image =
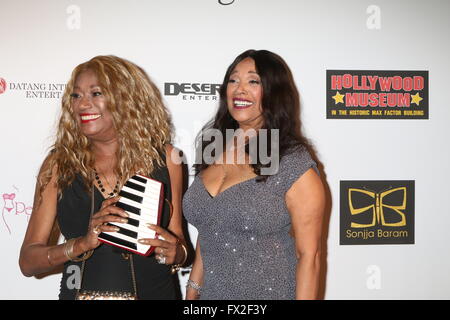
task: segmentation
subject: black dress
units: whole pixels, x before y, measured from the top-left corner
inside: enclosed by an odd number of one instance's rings
[[[123,257],[121,253],[132,253],[107,244],[101,244],[86,262],[81,286],[81,290],[109,291],[134,292],[131,273],[130,262]],[[153,253],[149,257],[133,254],[134,267],[136,278],[137,290],[139,299],[181,299],[181,294],[177,274],[171,275],[170,266],[158,264]],[[63,190],[62,196],[57,205],[57,219],[63,236],[68,239],[86,235],[91,209],[91,199],[80,176],[77,176],[71,185]],[[64,300],[73,300],[80,283],[81,262],[73,262],[69,261],[65,263],[61,281],[59,299]],[[150,177],[163,183],[164,187],[164,197],[170,201],[171,197],[170,179],[167,167],[161,167],[154,170]],[[167,228],[170,217],[170,208],[165,200],[160,223],[162,227]],[[105,199],[99,190],[94,187],[94,213],[100,209],[102,203]]]

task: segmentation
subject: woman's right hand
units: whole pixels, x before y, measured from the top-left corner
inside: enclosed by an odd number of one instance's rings
[[[120,228],[113,226],[108,226],[107,223],[112,222],[125,223],[127,222],[128,214],[122,209],[113,205],[121,198],[118,196],[113,198],[103,201],[102,205],[99,211],[94,214],[93,215],[89,223],[88,233],[82,238],[83,246],[86,250],[86,251],[94,249],[98,247],[101,243],[98,239],[98,235],[102,232],[117,232]]]

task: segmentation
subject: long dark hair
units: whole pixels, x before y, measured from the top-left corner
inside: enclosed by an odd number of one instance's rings
[[[256,70],[260,77],[263,90],[262,105],[262,110],[263,124],[261,129],[268,129],[268,137],[270,140],[270,129],[279,129],[279,139],[278,150],[280,159],[291,149],[296,146],[309,146],[307,139],[301,134],[300,109],[300,100],[298,91],[293,78],[292,73],[283,59],[278,55],[267,50],[252,50],[246,51],[239,55],[227,69],[224,79],[219,91],[220,95],[219,108],[214,118],[206,124],[198,135],[196,140],[197,154],[203,155],[203,151],[212,142],[206,141],[202,138],[205,131],[209,129],[219,129],[224,138],[226,135],[226,129],[238,129],[239,125],[237,121],[233,119],[228,111],[227,100],[227,87],[230,76],[235,67],[242,61],[247,58],[254,59]],[[197,175],[210,165],[198,158],[194,167]],[[268,177],[261,176],[261,167],[267,167],[258,160],[252,166],[254,172],[264,180]]]

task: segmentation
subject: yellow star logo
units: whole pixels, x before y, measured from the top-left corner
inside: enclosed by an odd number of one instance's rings
[[[344,97],[344,95],[340,94],[338,90],[336,94],[336,95],[332,97],[335,101],[335,104],[342,103],[344,103],[343,99]]]
[[[420,96],[418,92],[416,94],[411,96],[411,104],[415,103],[415,104],[419,106],[420,101],[424,99],[421,97]]]

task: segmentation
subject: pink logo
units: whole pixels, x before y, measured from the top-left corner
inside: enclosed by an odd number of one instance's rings
[[[2,78],[0,78],[0,94],[4,93],[6,90],[7,86],[6,81]]]
[[[14,193],[8,194],[4,193],[6,194],[3,194],[4,204],[5,202],[4,208],[8,210],[9,212],[14,208],[13,201],[16,195]]]
[[[3,203],[3,207],[1,211],[3,224],[4,224],[9,234],[11,234],[14,228],[12,227],[17,219],[21,219],[21,217],[26,217],[26,221],[28,222],[32,212],[32,207],[27,205],[23,202],[19,201],[16,201],[16,193],[2,193]],[[15,188],[17,191],[19,189]]]

